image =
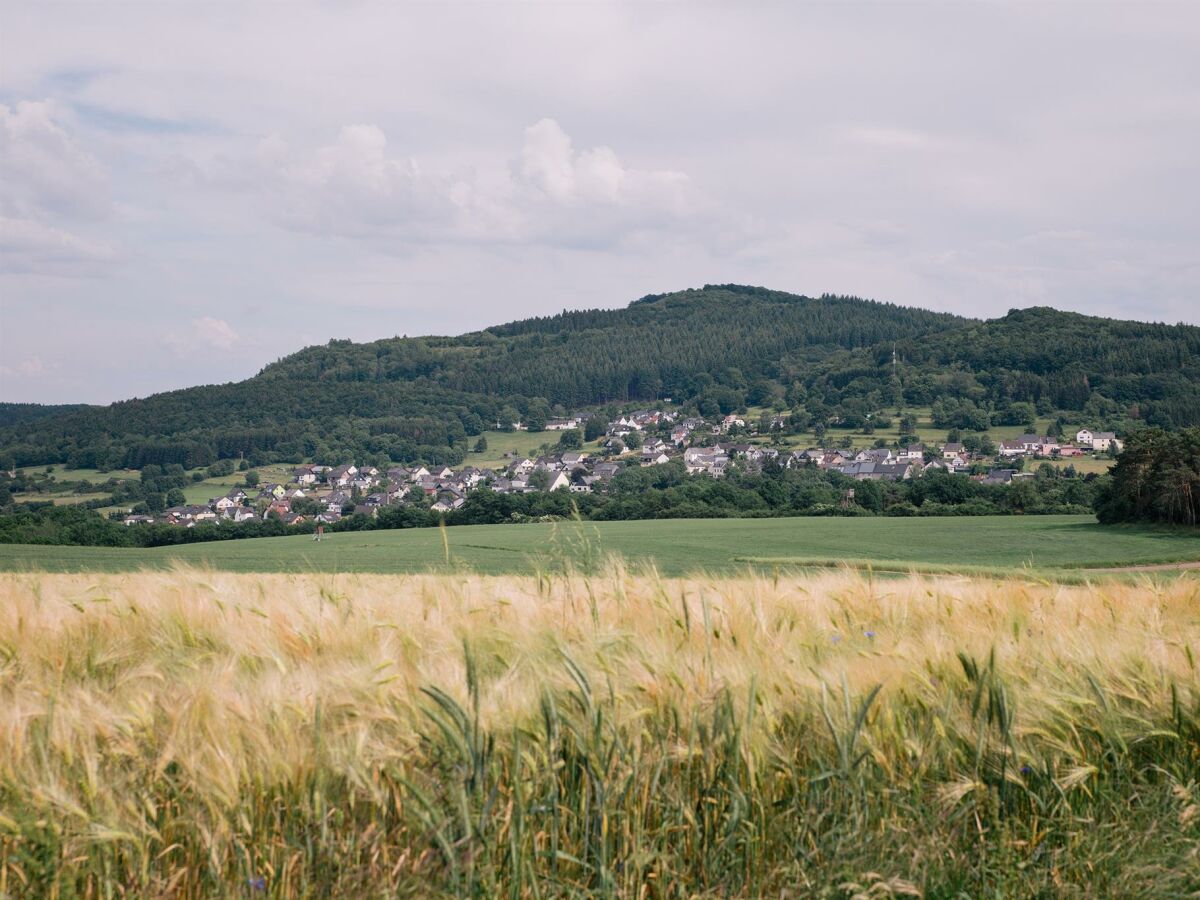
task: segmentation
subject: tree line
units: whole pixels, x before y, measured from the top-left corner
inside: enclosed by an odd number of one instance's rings
[[[1195,526],[1200,523],[1200,428],[1190,428],[1174,432],[1156,428],[1148,428],[1131,434],[1100,492],[1096,506],[1099,521],[1106,524],[1148,522]]]

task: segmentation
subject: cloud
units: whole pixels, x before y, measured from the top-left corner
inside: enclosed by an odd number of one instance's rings
[[[210,316],[201,316],[187,321],[186,330],[173,329],[167,332],[162,336],[163,345],[170,351],[171,356],[178,360],[192,360],[210,355],[215,351],[222,353],[228,353],[236,347],[245,343],[242,337],[226,320]]]
[[[244,375],[309,340],[458,331],[570,307],[614,307],[640,295],[709,282],[745,282],[810,293],[847,292],[983,317],[1031,302],[1125,317],[1197,321],[1200,184],[1193,159],[1200,134],[1200,4],[1110,5],[1090,9],[1086,29],[1070,4],[947,4],[917,15],[904,5],[804,4],[400,4],[364,0],[353,5],[301,0],[192,9],[186,4],[78,4],[10,3],[5,22],[0,135],[0,359],[37,356],[63,369],[18,389],[15,376],[0,387],[15,399],[101,399]],[[228,351],[200,338],[196,322],[205,315],[234,324],[241,337]],[[147,351],[115,357],[102,348],[132,343]]]
[[[306,152],[274,136],[264,138],[249,157],[217,157],[196,167],[202,180],[236,190],[254,189],[266,193],[268,214],[283,227],[325,236],[364,239],[386,249],[405,253],[417,244],[462,243],[490,245],[521,243],[560,246],[613,246],[638,233],[671,229],[687,233],[709,223],[697,214],[706,204],[685,173],[629,167],[607,145],[579,151],[555,119],[544,118],[525,129],[523,143],[517,155],[478,154],[472,165],[429,167],[395,149],[382,128],[372,123],[342,126],[335,141]]]
[[[0,376],[27,379],[35,379],[45,375],[51,368],[57,368],[57,365],[47,366],[39,355],[34,355],[17,362],[13,365],[0,365]]]
[[[31,219],[12,218],[0,214],[0,269],[9,274],[38,274],[81,275],[94,270],[94,264],[109,261],[114,257],[113,247],[106,242],[93,240],[54,226]]]
[[[193,320],[191,324],[193,333],[198,340],[212,348],[223,351],[229,351],[241,340],[240,336],[226,320],[205,316]]]
[[[64,110],[52,101],[22,101],[13,106],[0,104],[0,242],[0,255],[7,273],[73,274],[80,265],[111,259],[113,250],[109,242],[87,238],[76,231],[76,226],[106,219],[111,209],[108,178],[99,162],[81,147],[63,125]]]

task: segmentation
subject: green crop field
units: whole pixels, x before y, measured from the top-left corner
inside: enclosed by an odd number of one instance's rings
[[[927,567],[967,571],[1063,570],[1200,560],[1200,539],[1195,532],[1145,527],[1102,527],[1088,516],[1048,516],[1040,517],[826,518],[672,520],[526,525],[461,526],[444,530],[428,529],[328,534],[320,545],[305,536],[226,541],[149,549],[0,545],[0,570],[119,571],[184,563],[234,571],[329,571],[399,573],[445,569],[448,549],[451,564],[488,574],[525,573],[558,565],[566,558],[582,565],[612,552],[634,562],[652,561],[666,575],[735,573],[752,565],[762,567],[871,563],[881,568]]]

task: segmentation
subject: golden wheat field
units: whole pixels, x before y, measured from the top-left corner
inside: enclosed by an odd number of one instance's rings
[[[0,574],[0,896],[504,896],[521,897],[1178,895],[1200,889],[1200,678],[1200,577],[1074,585],[939,576],[875,579],[860,573],[670,581],[615,565],[595,577],[243,575],[194,570],[114,575]]]

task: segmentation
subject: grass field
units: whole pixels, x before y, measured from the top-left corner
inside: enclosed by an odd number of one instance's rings
[[[635,563],[652,561],[664,575],[681,575],[699,571],[733,574],[753,563],[761,567],[868,561],[881,568],[946,567],[961,570],[1013,571],[1025,567],[1049,570],[1200,560],[1200,539],[1195,532],[1141,527],[1103,527],[1087,516],[999,517],[956,518],[828,518],[668,520],[581,524],[464,526],[445,529],[446,547],[439,529],[327,534],[321,545],[304,536],[216,542],[150,549],[0,545],[0,569],[42,568],[54,571],[118,571],[183,563],[233,571],[414,573],[445,568],[447,547],[452,566],[489,574],[522,574],[556,566],[563,558],[583,563],[613,553]]]
[[[54,494],[50,493],[38,494],[27,494],[19,495],[15,498],[15,502],[22,503],[34,503],[49,502],[56,506],[63,505],[75,505],[99,499],[109,498],[111,494],[100,492],[79,494],[75,493],[63,494]]]
[[[481,453],[468,452],[463,464],[484,468],[504,468],[512,459],[504,454],[511,452],[517,456],[537,457],[543,445],[555,446],[562,433],[555,431],[533,433],[525,431],[504,432],[496,431],[487,431],[482,434],[487,442],[487,450]],[[596,441],[585,445],[583,449],[590,453],[598,453],[602,442]],[[473,447],[477,438],[470,438],[470,446]]]
[[[916,576],[879,580],[855,573],[674,580],[632,576],[618,566],[592,578],[350,575],[240,575],[197,570],[115,575],[0,574],[0,897],[801,897],[1190,897],[1200,885],[1200,676],[1194,654],[1200,643],[1200,578],[1189,574],[1157,584],[1085,586]]]
[[[130,480],[136,480],[140,478],[140,471],[134,470],[117,469],[104,472],[94,469],[75,469],[62,466],[53,466],[51,473],[57,481],[74,481],[85,480],[97,484],[103,483],[111,479]],[[30,472],[43,472],[46,467],[31,467]]]
[[[1032,460],[1028,462],[1027,471],[1034,471],[1044,463],[1060,468],[1072,466],[1081,474],[1087,474],[1091,473],[1102,474],[1108,471],[1115,463],[1114,459],[1083,457],[1052,460]]]

